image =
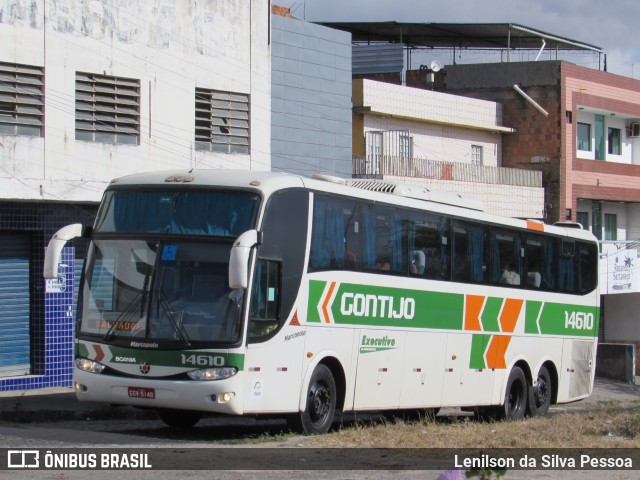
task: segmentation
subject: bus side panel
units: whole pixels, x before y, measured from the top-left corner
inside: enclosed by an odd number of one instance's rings
[[[442,398],[442,387],[447,338],[447,333],[425,332],[408,332],[405,342],[405,349],[402,368],[402,382],[399,408],[440,407]]]
[[[394,409],[399,407],[403,369],[403,357],[406,349],[405,342],[407,332],[382,330],[362,330],[358,344],[358,356],[354,403],[354,409],[359,410],[382,408]]]
[[[506,363],[508,368],[495,371],[502,373],[494,391],[492,404],[502,404],[504,400],[504,396],[506,392],[506,383],[512,367],[518,360],[524,360],[527,364],[533,381],[536,377],[538,370],[543,363],[550,361],[555,367],[558,372],[560,371],[564,347],[564,339],[559,337],[544,337],[537,335],[518,335],[512,337],[509,347],[506,353]]]
[[[298,410],[298,401],[303,372],[303,362],[305,337],[304,332],[306,328],[299,326],[287,326],[277,335],[267,342],[247,345],[245,364],[244,413],[268,413],[293,412]]]
[[[473,335],[466,333],[448,333],[444,368],[442,402],[443,406],[462,406],[485,405],[491,403],[494,384],[493,380],[495,373],[492,368],[476,368],[471,364],[472,340]]]
[[[566,403],[587,397],[591,394],[593,386],[593,379],[595,367],[595,355],[596,343],[592,340],[581,340],[573,338],[564,339],[563,360],[559,373],[560,379],[560,386],[558,394],[558,403]]]
[[[309,380],[316,365],[328,356],[335,357],[341,365],[346,382],[346,388],[344,410],[351,410],[352,398],[348,385],[353,385],[355,372],[355,368],[353,368],[352,355],[353,346],[358,330],[348,327],[335,327],[328,324],[321,324],[315,325],[307,324],[304,351],[300,358],[304,361],[298,363],[303,364],[303,381],[296,395],[296,411],[300,402],[305,398]]]

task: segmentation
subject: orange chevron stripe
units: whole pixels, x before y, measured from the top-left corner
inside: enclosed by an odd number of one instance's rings
[[[511,340],[511,336],[498,335],[491,337],[490,343],[485,356],[487,368],[496,369],[505,369],[506,367],[505,354]]]
[[[486,296],[466,295],[465,316],[465,321],[464,330],[471,331],[482,331],[482,327],[480,323],[480,317]]]
[[[105,355],[105,354],[101,346],[94,344],[93,346],[96,354],[94,359],[96,362],[100,362],[104,359]]]
[[[324,318],[325,323],[330,323],[330,317],[328,311],[328,307],[329,301],[332,295],[336,285],[336,282],[331,282],[328,292],[322,305],[322,310]]]
[[[502,332],[509,333],[513,333],[515,329],[524,301],[517,299],[505,299],[502,311],[499,320]]]

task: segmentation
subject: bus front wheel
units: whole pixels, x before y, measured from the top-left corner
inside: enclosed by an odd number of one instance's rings
[[[159,409],[158,413],[162,421],[168,426],[174,428],[186,429],[194,426],[201,418],[201,412],[175,409]]]
[[[331,370],[326,366],[321,364],[317,366],[312,375],[306,395],[305,410],[299,413],[299,417],[296,420],[296,426],[306,435],[315,435],[327,433],[332,424],[335,415],[336,405],[336,397],[337,393],[335,381]]]

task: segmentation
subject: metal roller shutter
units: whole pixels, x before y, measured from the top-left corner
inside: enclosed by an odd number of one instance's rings
[[[0,232],[0,377],[24,375],[30,373],[30,272],[31,238],[29,234]]]

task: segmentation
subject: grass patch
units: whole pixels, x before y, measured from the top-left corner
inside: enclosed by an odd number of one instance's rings
[[[591,411],[553,414],[547,417],[528,418],[521,421],[482,422],[468,417],[440,418],[435,420],[405,421],[400,420],[371,423],[357,423],[322,436],[305,438],[304,446],[315,447],[410,448],[476,448],[481,445],[485,448],[560,448],[570,446],[576,448],[640,448],[640,402],[631,407],[607,406],[600,405]]]
[[[251,445],[264,444],[276,442],[286,442],[295,438],[299,438],[299,434],[289,431],[280,431],[275,433],[271,432],[266,432],[261,434],[257,436],[247,438],[243,443]]]

